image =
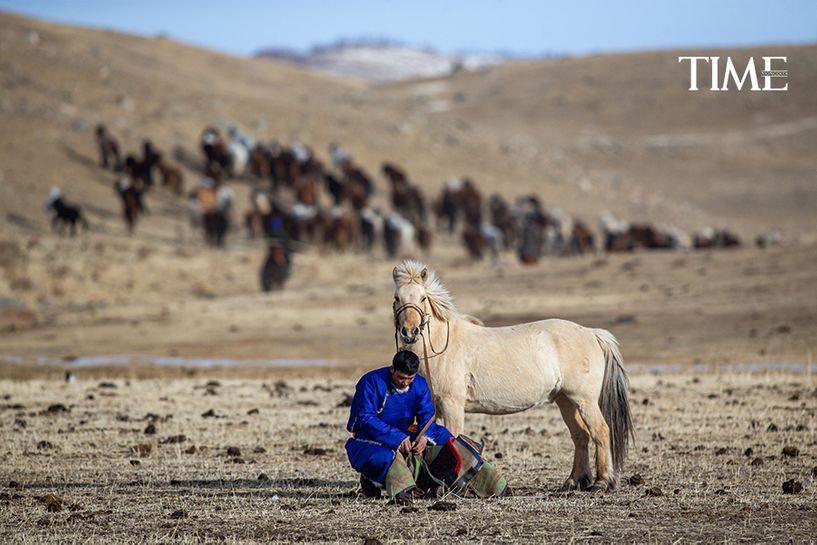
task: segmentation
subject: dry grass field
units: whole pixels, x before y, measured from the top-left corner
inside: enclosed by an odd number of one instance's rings
[[[517,496],[498,500],[453,499],[454,511],[433,510],[434,501],[420,501],[408,508],[356,497],[357,480],[344,455],[346,408],[340,406],[355,382],[341,377],[285,378],[266,370],[266,378],[211,378],[209,373],[173,380],[120,379],[103,381],[81,372],[75,384],[39,379],[24,382],[0,381],[0,433],[2,437],[0,477],[0,534],[4,542],[281,541],[360,542],[364,540],[428,542],[617,542],[702,543],[723,542],[808,543],[817,533],[817,385],[804,376],[776,372],[705,374],[636,374],[630,378],[637,437],[618,491],[606,494],[556,493],[571,464],[572,445],[558,412],[553,405],[507,417],[468,416],[466,423],[470,435],[485,442],[487,454],[509,478]],[[784,493],[784,483],[792,480],[803,488],[799,493]]]

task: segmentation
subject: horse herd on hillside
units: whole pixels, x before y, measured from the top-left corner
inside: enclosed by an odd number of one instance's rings
[[[100,167],[118,173],[113,187],[121,203],[123,220],[129,233],[133,233],[141,216],[147,212],[146,197],[159,179],[162,187],[185,201],[191,223],[202,231],[205,242],[216,247],[224,246],[232,226],[241,225],[247,236],[267,241],[267,256],[261,270],[261,286],[266,290],[281,287],[290,273],[292,249],[313,245],[324,251],[373,253],[379,245],[388,258],[429,253],[435,236],[457,237],[468,256],[476,261],[487,257],[496,262],[502,252],[514,252],[522,264],[532,264],[547,256],[568,256],[600,251],[613,252],[660,249],[730,248],[742,245],[739,237],[725,229],[706,228],[691,236],[672,226],[625,222],[604,211],[599,218],[599,236],[585,223],[556,208],[544,206],[536,195],[521,196],[511,201],[496,192],[486,199],[472,178],[449,178],[431,202],[403,167],[392,162],[382,163],[377,180],[338,143],[328,147],[328,161],[322,161],[310,147],[298,142],[285,146],[273,141],[261,142],[231,127],[224,136],[216,127],[206,127],[199,136],[200,157],[191,160],[182,148],[175,148],[174,159],[201,173],[197,184],[185,193],[184,170],[146,139],[140,153],[121,154],[118,141],[103,124],[94,131]],[[75,234],[78,226],[88,227],[80,208],[66,201],[59,189],[54,187],[46,202],[55,229]],[[237,223],[234,218],[235,196],[229,180],[252,183],[249,203]],[[383,180],[387,188],[389,210],[376,206],[371,202]],[[756,243],[761,247],[778,241],[760,236]]]

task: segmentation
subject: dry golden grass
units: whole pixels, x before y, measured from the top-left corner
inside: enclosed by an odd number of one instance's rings
[[[718,542],[809,542],[817,531],[817,390],[804,373],[634,374],[632,396],[637,433],[619,491],[602,495],[554,493],[569,471],[572,449],[568,433],[554,406],[505,417],[469,415],[466,426],[472,436],[485,441],[487,454],[506,473],[517,494],[515,498],[483,501],[457,498],[455,512],[428,511],[431,502],[419,501],[412,515],[383,501],[362,500],[350,494],[358,485],[343,450],[348,409],[336,406],[354,388],[351,378],[290,378],[283,381],[271,371],[266,379],[223,379],[207,387],[208,378],[115,381],[110,388],[81,371],[74,385],[55,380],[1,381],[0,535],[5,542],[304,541],[360,542],[366,536],[384,541],[455,542],[489,541]],[[62,511],[50,512],[41,498],[54,493],[63,503]],[[799,494],[783,494],[783,483],[793,478],[805,487]],[[64,403],[69,412],[48,413],[53,403]],[[304,454],[306,447],[326,448],[326,454]],[[797,456],[783,456],[784,447],[798,448]],[[186,437],[180,444],[166,441],[179,435]],[[241,454],[228,455],[228,447],[236,447]],[[212,408],[217,417],[201,416]],[[155,435],[144,432],[153,423]]]

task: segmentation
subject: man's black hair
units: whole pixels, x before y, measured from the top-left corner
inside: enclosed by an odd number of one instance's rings
[[[392,361],[392,365],[396,370],[406,374],[414,375],[418,372],[420,361],[416,354],[408,350],[400,350],[395,355]]]

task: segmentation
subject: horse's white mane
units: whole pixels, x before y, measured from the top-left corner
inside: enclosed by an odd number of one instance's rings
[[[452,296],[435,272],[423,263],[409,259],[405,259],[394,269],[394,278],[396,289],[413,282],[424,286],[433,313],[439,320],[447,320],[453,317],[457,312]],[[422,278],[422,273],[425,269],[427,273],[425,283]]]

